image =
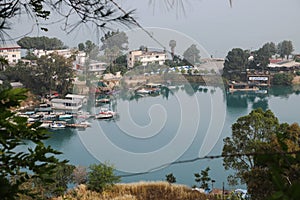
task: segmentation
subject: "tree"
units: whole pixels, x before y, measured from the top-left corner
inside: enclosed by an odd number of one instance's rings
[[[184,59],[193,65],[195,65],[195,64],[200,62],[200,51],[195,44],[192,44],[183,54]]]
[[[248,62],[249,53],[239,48],[235,48],[228,52],[228,53],[225,59],[223,71],[223,77],[233,80],[244,80],[245,78],[243,74],[243,72],[245,73]]]
[[[258,50],[254,52],[254,57],[253,61],[249,63],[249,68],[257,69],[262,70],[266,68],[270,62],[269,57],[270,59],[270,53],[266,47],[263,47]]]
[[[50,38],[43,36],[41,37],[24,37],[17,41],[17,44],[22,47],[21,48],[29,50],[30,49],[36,49],[49,50],[53,50],[62,49],[66,48],[61,40],[60,40],[56,38]]]
[[[292,41],[285,40],[281,42],[280,42],[277,47],[278,51],[278,53],[282,59],[283,58],[286,56],[287,60],[291,54],[294,50],[294,48],[292,42]]]
[[[84,51],[85,49],[85,47],[83,43],[79,43],[78,46],[78,50],[80,51]]]
[[[88,40],[83,44],[84,43],[79,43],[78,46],[78,50],[80,51],[84,51],[90,59],[95,60],[97,59],[99,52],[99,46],[92,42],[93,41]]]
[[[114,168],[112,165],[108,164],[103,164],[101,163],[97,165],[95,164],[94,164],[89,167],[91,171],[88,174],[88,180],[87,185],[89,189],[94,191],[101,192],[106,189],[112,186],[116,183],[120,182],[120,177],[114,175]]]
[[[39,178],[33,177],[28,181],[32,183],[32,188],[27,188],[29,189],[40,195],[40,198],[46,199],[50,197],[54,197],[63,195],[67,190],[68,188],[68,184],[72,183],[73,181],[72,173],[75,167],[75,166],[63,163],[61,163],[56,165],[54,169],[52,174],[48,174],[43,178],[46,178],[53,181],[45,182]]]
[[[56,151],[49,146],[44,145],[43,141],[49,137],[46,129],[39,127],[40,123],[37,122],[28,126],[27,119],[16,115],[11,110],[12,107],[19,106],[21,100],[26,100],[25,89],[14,89],[12,90],[4,90],[0,92],[0,99],[3,99],[0,103],[0,164],[0,182],[1,188],[0,193],[1,199],[7,200],[16,199],[20,193],[21,194],[25,195],[29,194],[34,196],[34,194],[30,194],[30,191],[21,188],[21,185],[28,181],[33,176],[40,179],[44,182],[49,182],[49,176],[52,181],[51,175],[54,171],[56,165],[61,163],[66,163],[66,161],[59,161],[55,156],[61,153]],[[28,142],[32,142],[34,145],[27,146]],[[21,152],[19,148],[23,149]]]
[[[9,66],[8,60],[5,58],[1,56],[0,57],[0,71],[6,70],[4,69],[8,66]]]
[[[258,146],[260,142],[270,141],[269,140],[273,132],[278,129],[279,124],[278,120],[270,110],[268,110],[265,112],[261,109],[250,111],[249,115],[241,117],[232,126],[232,136],[224,138],[223,154],[224,156],[229,155],[233,153],[239,153],[243,154],[250,153],[254,153]],[[245,181],[242,174],[246,172],[254,166],[253,156],[245,155],[240,156],[232,157],[224,157],[223,164],[226,170],[230,168],[236,170],[235,175],[229,178],[233,178],[230,183],[236,184],[239,179],[243,184]]]
[[[101,39],[102,45],[100,49],[103,50],[108,49],[112,49],[110,48],[116,47],[121,51],[128,50],[128,37],[125,32],[121,31],[123,32],[115,31],[117,32],[112,31],[108,31]]]
[[[238,180],[247,184],[249,194],[251,195],[251,198],[255,200],[266,199],[277,193],[279,187],[286,186],[290,192],[299,184],[299,173],[293,173],[300,168],[297,156],[299,156],[299,142],[300,128],[286,124],[279,124],[278,120],[270,110],[264,111],[260,108],[255,110],[251,111],[249,115],[241,117],[232,126],[232,136],[224,139],[223,155],[224,157],[223,164],[226,169],[231,169],[235,171],[235,174],[228,177],[231,184],[236,184]],[[292,151],[298,152],[294,154],[287,154]],[[291,193],[286,194],[291,196]],[[291,159],[292,157],[296,159]]]
[[[271,42],[267,42],[269,43],[265,43],[262,47],[262,49],[264,49],[267,53],[268,51],[268,56],[271,57],[271,56],[276,54],[277,50],[275,43]]]
[[[63,30],[69,33],[79,27],[83,24],[91,24],[98,29],[102,30],[116,24],[123,24],[128,25],[136,23],[132,17],[133,11],[126,11],[119,6],[116,2],[103,0],[93,0],[89,1],[83,0],[77,0],[76,2],[72,0],[54,0],[56,1],[48,0],[32,0],[28,1],[22,0],[17,1],[7,1],[0,7],[0,34],[3,40],[5,30],[10,28],[12,20],[21,16],[23,17],[27,15],[30,20],[43,31],[48,31],[47,25],[40,26],[41,22],[40,21],[48,20],[53,15],[60,16],[60,21],[63,25]],[[74,17],[75,14],[78,17]]]
[[[174,52],[176,45],[176,41],[174,40],[170,40],[169,43],[169,47],[171,48],[171,52],[172,60],[174,60],[175,50]]]
[[[194,175],[195,177],[195,181],[200,184],[200,186],[199,184],[200,188],[202,188],[206,190],[209,189],[209,185],[208,185],[211,180],[211,178],[209,176],[209,172],[210,168],[209,167],[205,168],[207,169],[201,170],[200,175],[199,173],[195,173]]]
[[[128,37],[125,32],[121,32],[117,31],[116,32],[112,31],[113,32],[108,31],[101,39],[102,45],[100,49],[104,51],[104,54],[110,64],[115,64],[115,60],[122,55],[123,51],[128,50]]]
[[[293,75],[289,73],[276,73],[278,74],[274,74],[272,81],[272,84],[275,85],[292,85]]]
[[[81,166],[77,166],[73,171],[73,180],[77,185],[81,184],[85,184],[87,181],[87,171],[85,167]]]
[[[172,174],[174,173],[169,173],[171,174],[167,174],[166,177],[166,181],[171,184],[174,183],[176,183],[176,177]]]
[[[52,54],[49,56],[43,56],[37,60],[37,65],[31,66],[23,63],[19,63],[15,66],[12,67],[8,67],[6,71],[4,72],[7,77],[12,80],[16,80],[22,82],[26,88],[30,89],[34,94],[44,95],[50,92],[50,90],[57,91],[61,94],[65,94],[69,92],[72,88],[73,73],[72,64],[72,59],[66,59],[62,56],[56,54]]]

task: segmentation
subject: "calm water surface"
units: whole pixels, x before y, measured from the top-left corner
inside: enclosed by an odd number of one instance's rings
[[[226,178],[229,172],[224,170],[221,159],[206,159],[170,165],[170,162],[188,160],[207,155],[220,155],[222,150],[223,138],[231,135],[231,124],[235,122],[238,117],[248,114],[252,109],[260,107],[264,109],[271,109],[281,122],[300,123],[300,113],[298,109],[300,105],[300,96],[297,88],[283,87],[269,89],[268,94],[227,94],[221,89],[217,87],[195,86],[191,87],[179,86],[178,88],[155,97],[125,97],[121,94],[114,99],[111,107],[119,113],[119,117],[114,120],[90,120],[92,127],[82,131],[71,130],[55,131],[51,137],[46,143],[63,153],[62,158],[70,160],[70,164],[86,166],[92,164],[106,161],[114,164],[119,175],[128,175],[136,173],[143,173],[138,175],[123,177],[122,182],[129,182],[155,180],[164,180],[166,174],[173,173],[180,184],[195,185],[194,174],[207,167],[211,168],[210,175],[212,179],[216,180],[215,187],[222,187],[222,181],[228,189]],[[98,113],[99,107],[91,107],[90,112]]]

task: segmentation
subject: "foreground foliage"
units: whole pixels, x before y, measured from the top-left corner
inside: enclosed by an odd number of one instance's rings
[[[263,200],[271,197],[274,199],[300,199],[300,194],[299,190],[300,182],[300,151],[299,141],[300,135],[300,128],[298,124],[294,124],[290,125],[285,123],[281,124],[275,116],[270,110],[264,111],[260,109],[252,111],[249,115],[241,117],[232,126],[232,136],[224,139],[223,155],[224,157],[223,164],[226,169],[233,169],[235,173],[228,177],[231,184],[236,184],[240,181],[247,184],[249,194],[253,200]]]
[[[57,165],[66,163],[66,161],[59,161],[55,156],[61,153],[48,146],[44,145],[43,141],[48,138],[48,130],[39,127],[39,123],[35,123],[28,126],[26,118],[17,116],[10,109],[19,105],[21,101],[26,99],[26,89],[14,89],[12,90],[4,90],[0,92],[0,173],[0,193],[1,199],[16,199],[20,194],[32,196],[35,196],[31,189],[21,186],[33,178],[41,180],[41,182],[46,183],[54,182],[53,181],[52,173],[53,174]]]

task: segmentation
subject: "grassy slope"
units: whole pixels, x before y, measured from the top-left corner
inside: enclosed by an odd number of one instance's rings
[[[214,200],[218,198],[210,196],[194,191],[187,187],[183,185],[174,184],[170,185],[169,183],[165,182],[138,182],[140,183],[120,184],[116,185],[110,189],[105,191],[101,194],[87,190],[85,185],[80,185],[75,189],[68,192],[63,198],[61,197],[52,200],[60,200],[64,199],[73,200],[135,200],[195,200]]]

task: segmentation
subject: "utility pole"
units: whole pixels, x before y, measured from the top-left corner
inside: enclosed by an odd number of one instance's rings
[[[225,191],[224,186],[224,181],[222,184],[222,200],[224,200]]]

